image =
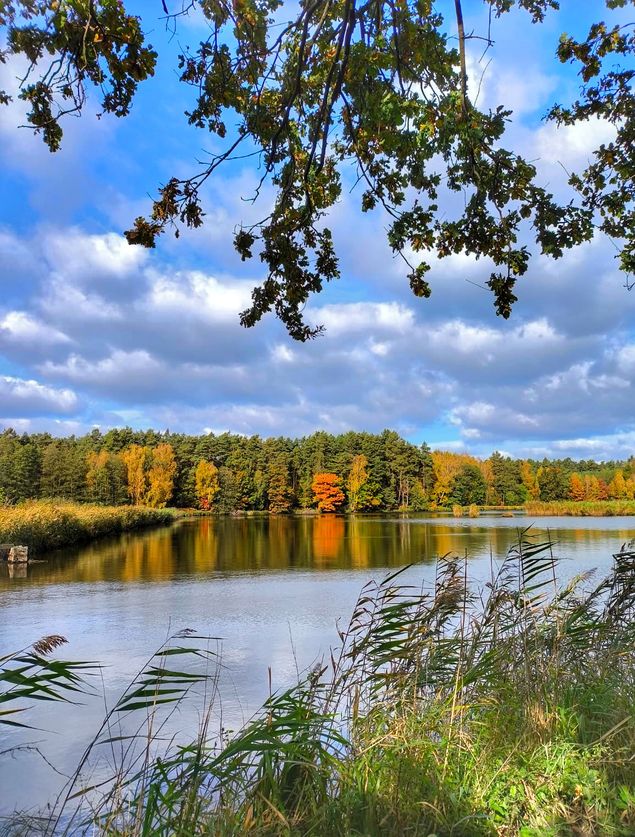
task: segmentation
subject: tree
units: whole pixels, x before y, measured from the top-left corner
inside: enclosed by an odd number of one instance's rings
[[[569,483],[569,497],[575,501],[582,501],[586,499],[585,484],[579,474],[574,473],[570,476]]]
[[[104,448],[99,451],[90,451],[87,456],[87,470],[86,474],[87,496],[92,501],[105,504],[118,504],[124,502],[127,494],[126,487],[126,468],[120,456],[111,453]]]
[[[35,445],[27,441],[20,444],[17,450],[14,462],[14,499],[19,500],[32,499],[38,497],[40,485],[41,460],[39,451]]]
[[[146,495],[147,485],[146,465],[148,457],[148,452],[146,448],[140,445],[134,444],[124,450],[121,456],[127,470],[127,479],[128,493],[134,505],[138,505],[142,503]]]
[[[608,494],[611,499],[623,499],[627,498],[628,492],[628,488],[622,470],[617,470],[608,486]]]
[[[452,484],[455,477],[458,474],[462,467],[468,464],[479,466],[478,460],[469,456],[446,451],[433,451],[431,456],[434,467],[435,480],[433,491],[433,498],[435,503],[439,505],[446,505],[449,501],[449,496],[452,489]]]
[[[269,511],[273,513],[285,513],[290,510],[293,497],[289,480],[289,458],[287,453],[284,449],[284,443],[269,445],[268,452],[271,457],[268,463],[267,474],[268,478],[267,493]]]
[[[527,498],[527,491],[523,483],[519,462],[503,456],[498,452],[494,452],[489,460],[492,474],[492,487],[498,502],[504,505],[519,505],[525,502]]]
[[[225,466],[221,466],[218,473],[219,481],[219,490],[216,501],[218,511],[223,514],[228,514],[237,510],[238,498],[238,488],[235,476],[232,470]]]
[[[351,178],[363,184],[360,201],[363,212],[380,206],[390,219],[387,243],[410,263],[409,283],[416,297],[429,297],[428,273],[435,260],[461,251],[489,259],[495,267],[488,281],[499,316],[508,317],[515,299],[515,283],[528,269],[530,250],[522,241],[532,239],[540,252],[558,259],[564,249],[591,239],[596,228],[615,239],[622,270],[630,274],[635,267],[635,237],[632,139],[635,123],[631,60],[635,50],[632,22],[624,25],[619,13],[628,0],[606,0],[606,21],[595,24],[581,42],[562,34],[557,47],[557,60],[577,67],[582,87],[576,102],[555,105],[546,117],[556,125],[575,125],[596,116],[614,125],[616,138],[598,148],[586,169],[568,178],[574,199],[559,205],[539,182],[535,166],[503,145],[511,111],[503,104],[484,112],[469,98],[467,41],[479,37],[489,49],[494,43],[489,30],[480,33],[464,16],[461,0],[454,0],[455,18],[445,17],[442,0],[380,0],[376,3],[318,1],[300,4],[295,19],[280,29],[277,0],[249,0],[230,4],[214,0],[192,0],[186,8],[201,13],[210,26],[209,38],[179,56],[180,80],[195,89],[197,98],[187,117],[189,123],[216,135],[216,149],[192,176],[173,177],[160,189],[149,218],[137,218],[127,235],[129,242],[151,247],[165,230],[203,225],[203,185],[224,163],[249,157],[258,162],[261,179],[254,196],[269,182],[275,197],[263,220],[237,229],[232,242],[243,260],[259,256],[268,273],[240,320],[252,327],[266,312],[274,309],[293,337],[303,341],[321,331],[302,320],[306,298],[340,273],[326,216]],[[127,116],[139,83],[153,74],[158,56],[143,34],[154,27],[127,13],[122,1],[64,2],[57,0],[7,0],[0,8],[0,25],[4,30],[2,61],[11,55],[26,57],[28,68],[20,95],[30,107],[26,120],[53,152],[61,146],[63,117],[82,110],[90,87],[97,87],[104,112]],[[558,5],[556,0],[483,0],[491,23],[517,5],[538,25]],[[163,8],[174,27],[184,8],[164,0]],[[457,193],[464,195],[453,218],[448,209]],[[472,3],[469,10],[479,17],[479,3]],[[0,92],[0,103],[11,99]]]
[[[530,462],[525,460],[520,462],[520,474],[523,486],[524,486],[528,497],[534,500],[539,499],[540,491],[537,479]]]
[[[195,477],[195,485],[196,495],[200,508],[204,509],[208,509],[212,507],[215,498],[220,488],[220,484],[218,474],[218,468],[211,462],[204,460],[200,460],[196,468]]]
[[[151,453],[151,463],[148,473],[148,488],[145,500],[148,505],[155,508],[164,508],[172,497],[174,486],[174,480],[177,469],[177,465],[172,446],[168,443],[163,443],[156,446]]]
[[[360,454],[353,457],[348,478],[346,482],[346,487],[350,511],[355,512],[359,510],[360,506],[360,493],[364,486],[368,480],[368,472],[366,468],[368,461],[365,455]]]
[[[540,499],[543,501],[554,501],[566,499],[569,491],[569,485],[566,475],[560,466],[548,466],[540,469],[538,480],[540,491]]]
[[[312,484],[312,489],[314,497],[318,510],[325,512],[334,512],[344,503],[345,499],[344,493],[341,489],[341,480],[336,474],[330,473],[319,473],[314,476]]]
[[[458,473],[454,477],[451,484],[449,500],[450,503],[465,506],[473,504],[480,505],[484,504],[486,499],[487,485],[481,469],[477,466],[469,463],[462,466]]]
[[[41,481],[41,494],[45,497],[65,499],[75,501],[81,501],[85,499],[87,466],[84,452],[74,438],[51,441],[45,446],[42,452]]]
[[[428,497],[424,489],[422,484],[419,480],[415,480],[412,486],[410,508],[414,511],[423,511],[427,510],[429,503]]]

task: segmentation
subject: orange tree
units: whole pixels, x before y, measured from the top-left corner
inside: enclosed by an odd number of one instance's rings
[[[320,511],[329,512],[333,512],[344,503],[345,496],[340,486],[341,482],[340,478],[334,473],[319,473],[314,476],[312,484],[312,490],[317,507]]]

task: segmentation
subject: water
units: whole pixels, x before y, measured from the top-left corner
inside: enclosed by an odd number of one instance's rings
[[[97,660],[104,666],[95,697],[84,698],[80,706],[37,704],[30,716],[42,731],[1,732],[0,751],[16,744],[35,744],[61,773],[70,773],[102,721],[105,705],[111,706],[146,660],[171,632],[187,627],[222,639],[221,696],[213,723],[234,729],[255,712],[270,690],[290,685],[302,671],[337,642],[336,621],[346,622],[362,585],[371,577],[381,577],[389,569],[413,563],[404,578],[419,582],[433,579],[435,557],[449,552],[468,553],[472,577],[484,582],[517,537],[518,528],[531,523],[538,538],[549,529],[560,558],[562,579],[590,569],[608,570],[612,554],[635,535],[635,518],[507,518],[343,517],[327,516],[319,518],[283,518],[199,519],[180,522],[171,527],[99,542],[81,549],[66,549],[44,556],[47,560],[11,571],[0,565],[0,655],[27,645],[45,634],[58,633],[68,638],[69,644],[57,654],[70,659]],[[22,750],[9,757],[0,755],[0,813],[40,806],[53,799],[63,781],[34,750]],[[194,704],[173,721],[185,736],[195,733],[198,715]]]

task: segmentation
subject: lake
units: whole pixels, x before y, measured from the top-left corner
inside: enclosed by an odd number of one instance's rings
[[[0,564],[0,655],[24,647],[45,634],[58,633],[68,638],[69,644],[57,652],[59,657],[99,661],[104,666],[96,695],[83,698],[80,706],[37,704],[29,718],[42,730],[2,732],[1,750],[14,745],[35,743],[61,773],[71,772],[104,716],[104,703],[109,707],[168,634],[184,627],[222,638],[221,696],[213,722],[234,729],[256,711],[270,690],[290,685],[298,674],[337,642],[336,620],[345,624],[363,584],[371,577],[381,577],[387,570],[413,563],[403,578],[419,583],[433,580],[435,557],[452,552],[469,555],[471,574],[477,583],[485,581],[516,539],[519,528],[531,524],[538,539],[549,530],[561,563],[562,580],[589,569],[608,570],[612,554],[635,535],[635,518],[506,518],[491,516],[476,519],[395,515],[377,517],[203,518],[179,521],[170,527],[101,541],[82,548],[61,550],[42,557],[46,560],[13,570]],[[9,757],[0,755],[0,813],[40,806],[53,799],[63,781],[34,750],[22,750]],[[197,729],[197,707],[183,710],[175,722],[186,737]]]

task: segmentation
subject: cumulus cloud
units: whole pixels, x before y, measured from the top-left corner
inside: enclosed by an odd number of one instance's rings
[[[42,231],[33,243],[10,242],[14,252],[30,252],[39,273],[39,285],[19,308],[6,311],[0,318],[0,346],[6,360],[26,367],[30,399],[13,383],[12,408],[1,413],[31,422],[34,405],[82,426],[130,423],[202,432],[207,426],[247,433],[306,434],[320,427],[336,432],[353,428],[378,431],[389,425],[414,439],[424,439],[429,426],[454,428],[454,444],[477,450],[499,446],[510,450],[547,445],[566,431],[573,439],[605,433],[608,426],[626,440],[632,422],[634,349],[626,324],[631,299],[621,287],[610,290],[616,313],[610,345],[600,328],[579,328],[578,319],[587,317],[586,302],[608,292],[610,271],[579,286],[581,265],[602,263],[602,254],[594,244],[582,258],[579,253],[543,281],[564,289],[562,305],[547,306],[537,290],[520,316],[507,322],[485,313],[460,291],[455,272],[447,271],[445,293],[453,297],[455,307],[422,303],[405,295],[398,300],[313,303],[305,310],[308,320],[326,325],[326,336],[304,344],[292,343],[278,322],[269,316],[253,331],[240,328],[236,314],[249,302],[250,281],[194,269],[169,272],[163,259],[149,254],[128,256],[123,240],[112,233],[87,235],[74,228]],[[454,267],[467,263],[462,256]]]
[[[28,313],[21,311],[9,311],[0,321],[0,346],[13,344],[33,350],[40,346],[48,346],[58,344],[66,344],[72,341],[67,336],[57,329],[38,320]]]
[[[65,414],[75,412],[78,406],[78,399],[75,393],[69,389],[57,389],[31,379],[27,380],[8,376],[0,376],[0,412],[6,417],[19,418],[24,416]]]
[[[266,187],[258,205],[242,199],[253,194],[260,173],[241,164],[207,184],[205,228],[162,240],[155,252],[129,246],[118,232],[149,207],[148,193],[172,174],[191,175],[190,160],[199,157],[200,136],[171,128],[180,118],[175,98],[163,94],[171,83],[160,70],[154,99],[140,99],[126,121],[67,120],[63,152],[52,157],[37,137],[15,128],[25,117],[21,102],[0,111],[1,158],[13,196],[0,237],[0,424],[61,434],[126,423],[201,432],[208,428],[246,433],[299,435],[322,427],[331,431],[393,427],[412,439],[488,455],[494,446],[518,455],[627,456],[635,449],[635,337],[632,329],[635,295],[625,292],[610,243],[599,237],[555,261],[534,254],[528,273],[516,285],[519,301],[509,322],[495,317],[490,293],[484,286],[494,266],[459,253],[431,263],[432,299],[415,300],[406,281],[407,266],[392,254],[386,242],[387,217],[380,212],[359,215],[359,192],[345,193],[328,220],[341,258],[342,278],[311,299],[304,312],[309,322],[326,325],[326,336],[304,344],[293,343],[271,315],[250,331],[240,328],[237,313],[249,305],[252,287],[264,279],[258,260],[242,264],[229,243],[236,224],[260,220],[273,198]],[[559,19],[529,29],[521,15],[506,15],[494,22],[495,57],[482,79],[478,102],[487,108],[503,103],[516,111],[508,143],[535,162],[548,189],[566,196],[566,170],[585,166],[597,145],[610,139],[612,128],[598,121],[564,129],[540,121],[552,101],[576,94],[573,82],[544,60],[558,39]],[[15,86],[19,67],[0,64],[0,87]],[[470,77],[477,85],[492,52],[479,65],[471,58]],[[487,31],[487,16],[469,20],[476,32]],[[530,44],[521,70],[516,57],[519,43]]]

